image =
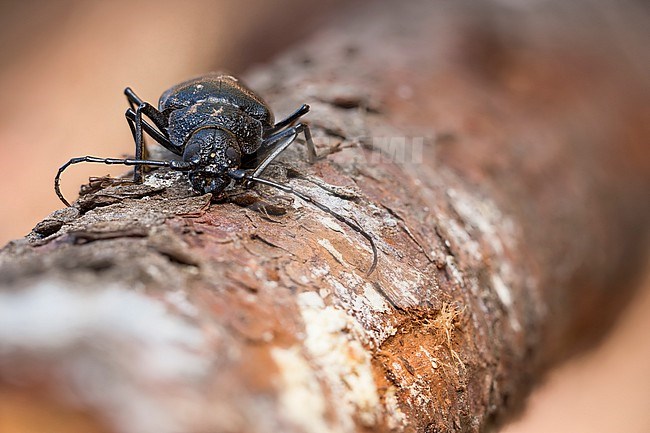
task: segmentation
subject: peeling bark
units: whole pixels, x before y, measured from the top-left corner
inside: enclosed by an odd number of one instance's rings
[[[460,18],[449,11],[433,16],[425,1],[407,6],[386,4],[354,21],[344,21],[266,67],[249,74],[248,81],[282,114],[306,101],[313,107],[309,118],[323,159],[310,166],[297,145],[265,176],[284,181],[363,226],[377,241],[380,264],[371,276],[364,275],[373,257],[365,239],[330,216],[296,198],[263,188],[230,190],[224,197],[196,196],[182,175],[161,170],[150,172],[144,185],[115,185],[97,180],[71,208],[57,211],[38,224],[30,235],[5,247],[0,254],[0,400],[17,408],[5,423],[16,425],[45,413],[68,422],[68,431],[171,432],[222,432],[483,431],[516,409],[540,371],[604,329],[623,304],[649,211],[642,198],[647,179],[647,151],[632,152],[645,132],[626,113],[648,106],[621,98],[622,115],[584,130],[572,123],[598,117],[587,109],[566,122],[557,121],[585,100],[566,94],[558,104],[552,91],[541,104],[534,93],[513,92],[504,84],[510,76],[523,73],[533,81],[553,78],[531,75],[538,65],[530,66],[500,42],[498,30],[485,23],[472,23],[453,36],[448,30]],[[479,31],[499,63],[464,54],[487,48],[466,48]],[[553,50],[538,49],[546,66],[557,65]],[[39,400],[21,407],[25,395],[39,395]],[[449,49],[460,55],[449,64]],[[537,49],[533,35],[524,42]]]

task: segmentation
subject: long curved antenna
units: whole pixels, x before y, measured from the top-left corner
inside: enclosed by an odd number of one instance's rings
[[[325,205],[306,195],[294,189],[287,185],[277,183],[270,180],[256,177],[248,174],[241,170],[233,170],[228,174],[235,179],[251,181],[270,186],[294,195],[305,201],[310,203],[321,210],[331,215],[341,222],[347,225],[368,240],[371,246],[373,254],[373,260],[371,265],[366,274],[368,276],[372,274],[376,267],[378,259],[378,252],[373,237],[355,222],[337,213]]]
[[[66,206],[70,206],[70,203],[65,199],[60,190],[60,175],[71,165],[84,162],[97,163],[101,163],[109,165],[113,165],[118,164],[130,166],[135,165],[145,165],[155,167],[167,167],[179,171],[187,171],[192,169],[192,164],[184,161],[173,160],[167,161],[132,159],[102,158],[91,156],[86,156],[69,159],[69,161],[59,168],[54,180],[54,188],[57,195]]]

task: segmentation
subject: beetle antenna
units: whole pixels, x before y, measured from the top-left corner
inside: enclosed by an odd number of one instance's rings
[[[376,267],[378,259],[378,252],[373,237],[354,221],[339,214],[323,204],[315,200],[315,199],[300,192],[287,185],[274,182],[267,179],[257,177],[247,174],[241,170],[236,170],[229,173],[235,179],[251,181],[273,187],[294,195],[336,218],[339,221],[345,224],[368,240],[372,249],[373,255],[373,260],[371,265],[366,274],[368,276],[372,274]]]
[[[108,158],[102,158],[91,156],[71,158],[69,161],[59,168],[54,180],[54,188],[57,195],[64,204],[69,207],[70,203],[66,200],[60,190],[60,175],[71,165],[84,162],[95,163],[101,163],[109,165],[116,165],[116,164],[129,166],[138,165],[143,165],[155,167],[167,167],[173,170],[180,171],[187,171],[192,169],[193,165],[185,161],[171,160],[167,161],[157,160],[126,159]]]

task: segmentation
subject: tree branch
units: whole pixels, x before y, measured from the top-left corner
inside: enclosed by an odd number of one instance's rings
[[[183,175],[162,170],[150,172],[144,185],[108,185],[97,182],[70,208],[53,213],[22,240],[12,242],[0,252],[0,400],[16,408],[5,422],[16,425],[35,419],[54,419],[69,431],[172,432],[214,432],[483,431],[500,417],[512,413],[545,366],[565,355],[589,335],[599,335],[626,299],[622,292],[640,254],[640,228],[650,212],[641,198],[648,167],[625,151],[636,143],[621,136],[639,125],[610,118],[586,131],[557,119],[585,101],[569,95],[556,105],[549,94],[541,118],[533,95],[513,92],[503,84],[513,73],[544,81],[501,41],[498,27],[473,22],[451,39],[446,26],[459,20],[452,12],[432,15],[425,1],[404,6],[387,3],[353,21],[347,20],[247,78],[282,114],[306,102],[313,106],[309,119],[321,154],[329,154],[312,166],[306,163],[299,145],[266,175],[290,185],[356,222],[373,235],[379,250],[379,264],[371,277],[364,274],[373,259],[367,240],[329,215],[295,197],[264,188],[233,190],[213,203],[210,196],[195,196]],[[446,64],[449,48],[457,54],[488,51],[497,56],[497,64],[474,55]],[[468,48],[478,31],[490,46]],[[553,50],[541,51],[543,65],[554,66]],[[637,107],[628,98],[620,105],[629,111]]]

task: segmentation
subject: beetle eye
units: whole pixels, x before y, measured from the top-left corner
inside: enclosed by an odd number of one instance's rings
[[[239,150],[234,147],[228,147],[225,152],[225,155],[227,159],[233,163],[238,165],[240,162],[241,155],[239,151]]]

